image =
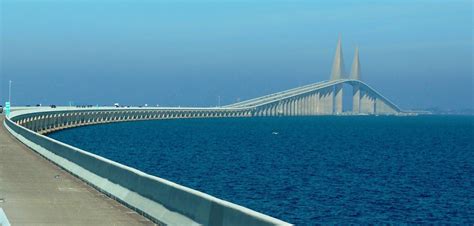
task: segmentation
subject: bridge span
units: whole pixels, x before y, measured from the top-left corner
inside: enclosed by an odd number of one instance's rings
[[[4,125],[13,136],[43,156],[102,192],[160,224],[169,225],[276,225],[290,225],[285,222],[206,194],[142,172],[52,139],[43,135],[59,130],[81,126],[106,123],[142,120],[160,120],[186,118],[258,117],[334,115],[392,115],[405,114],[400,108],[367,84],[361,81],[359,59],[357,49],[350,76],[346,76],[343,69],[341,45],[339,40],[330,80],[307,85],[220,107],[202,108],[176,108],[168,107],[146,108],[125,108],[105,107],[83,108],[68,107],[48,108],[31,108],[12,112],[4,121]],[[344,87],[351,87],[352,98],[344,100]],[[344,112],[344,101],[349,101],[352,108]]]
[[[221,107],[200,108],[192,107],[174,108],[170,107],[148,108],[112,108],[108,107],[92,108],[67,108],[49,109],[42,111],[35,110],[23,112],[23,114],[14,116],[15,123],[33,131],[43,134],[62,129],[93,124],[139,120],[150,120],[184,118],[245,117],[288,116],[342,115],[391,115],[404,114],[400,108],[373,88],[361,80],[361,73],[358,48],[356,48],[351,73],[347,76],[344,71],[341,40],[339,39],[336,51],[330,80],[311,84],[239,102]],[[348,100],[343,99],[344,86],[349,86],[352,93],[352,98]],[[344,111],[343,107],[346,100],[353,106],[350,110]]]
[[[229,105],[221,107],[207,108],[182,107],[176,108],[167,107],[147,108],[121,108],[105,107],[87,108],[63,107],[55,109],[32,110],[24,111],[21,115],[17,115],[13,118],[17,124],[36,132],[43,134],[63,129],[80,126],[104,123],[141,120],[151,120],[185,118],[245,117],[288,116],[343,115],[392,115],[403,114],[400,108],[386,98],[381,94],[362,81],[353,79],[340,79],[316,83],[301,87]],[[353,89],[352,111],[342,112],[343,101],[341,85],[350,85]]]

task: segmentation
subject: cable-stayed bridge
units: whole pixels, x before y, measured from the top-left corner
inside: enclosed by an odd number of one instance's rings
[[[345,74],[340,39],[336,51],[330,80],[307,85],[220,107],[196,108],[174,108],[170,107],[142,108],[122,108],[108,107],[78,108],[72,107],[15,109],[5,120],[4,125],[13,136],[43,156],[94,187],[154,221],[164,225],[250,225],[291,225],[285,222],[243,207],[139,171],[88,152],[52,139],[43,135],[55,131],[74,127],[105,123],[141,120],[153,120],[187,118],[248,117],[287,116],[359,114],[376,115],[389,115],[404,114],[395,104],[361,80],[358,50],[356,50],[350,75]],[[345,87],[350,87],[351,98],[344,98]],[[344,106],[353,106],[344,111]]]
[[[343,102],[342,85],[346,84],[352,86],[353,90],[352,106],[352,110],[345,113],[350,114],[397,114],[401,112],[399,108],[381,94],[362,81],[353,79],[339,79],[316,83],[305,86],[252,99],[225,106],[227,108],[243,109],[250,108],[252,112],[252,116],[293,116],[320,115],[343,114]]]
[[[84,109],[66,108],[50,109],[42,112],[34,109],[32,114],[26,114],[16,117],[17,123],[36,132],[45,133],[76,126],[123,121],[183,118],[243,117],[288,116],[342,115],[395,115],[403,113],[399,107],[370,86],[361,80],[360,72],[359,53],[357,47],[350,75],[345,75],[340,38],[337,45],[331,76],[329,80],[307,85],[220,107],[204,107],[200,108],[190,107],[128,108],[88,108]],[[351,88],[352,98],[343,98],[344,87]],[[345,101],[352,105],[351,109],[344,111],[343,106],[348,105]]]
[[[225,106],[232,108],[251,108],[253,116],[290,116],[313,115],[343,114],[343,88],[344,84],[348,85],[352,87],[352,110],[346,112],[349,114],[397,114],[401,112],[400,108],[386,98],[370,86],[360,80],[360,71],[359,52],[357,47],[356,49],[351,74],[347,77],[344,72],[344,63],[342,53],[341,40],[339,39],[336,51],[330,80],[316,83],[248,100]]]

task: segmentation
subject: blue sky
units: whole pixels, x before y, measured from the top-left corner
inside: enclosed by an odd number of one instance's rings
[[[1,0],[1,42],[0,98],[3,103],[7,95],[8,80],[13,80],[13,104],[51,104],[64,105],[71,101],[77,104],[111,104],[117,102],[136,105],[201,106],[216,105],[218,95],[224,104],[310,83],[328,79],[337,38],[342,35],[346,71],[349,71],[355,45],[359,45],[363,80],[405,109],[436,107],[447,109],[473,108],[473,72],[472,5],[471,1],[297,1],[94,1],[41,1]]]

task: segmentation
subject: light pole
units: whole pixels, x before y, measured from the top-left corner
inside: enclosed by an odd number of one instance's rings
[[[11,90],[12,82],[13,81],[9,80],[9,101],[11,105]]]

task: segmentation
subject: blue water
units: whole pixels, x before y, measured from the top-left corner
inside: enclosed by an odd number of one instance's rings
[[[264,213],[297,225],[311,225],[317,223],[470,223],[474,223],[474,116],[419,116],[415,117],[322,117],[211,119],[191,119],[131,122],[81,127],[54,133],[49,136],[151,174],[158,176]]]

